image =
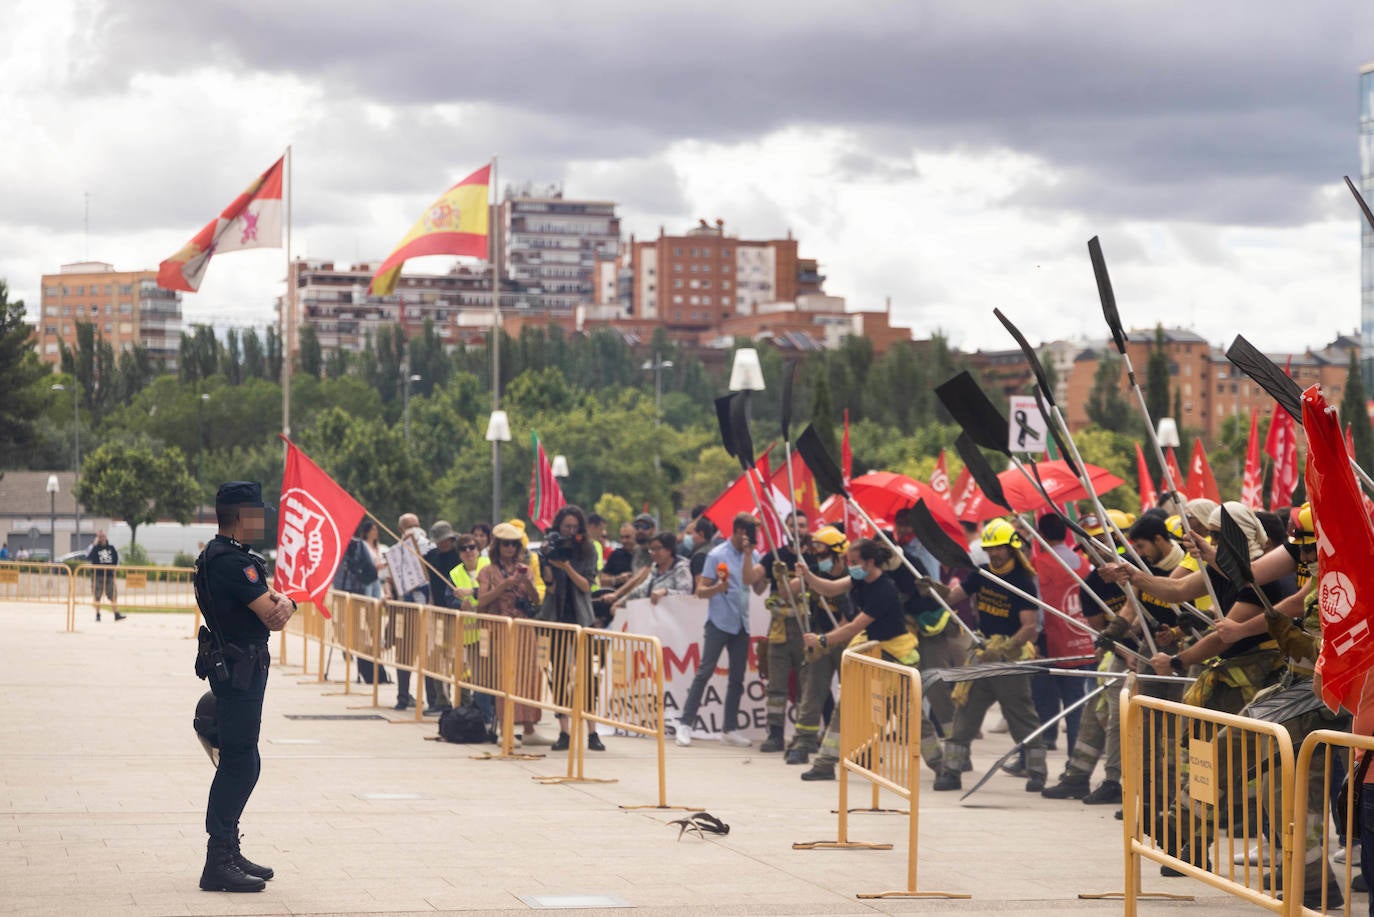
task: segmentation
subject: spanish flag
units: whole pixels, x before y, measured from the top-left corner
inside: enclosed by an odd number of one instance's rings
[[[430,206],[381,265],[369,286],[369,293],[381,296],[392,294],[404,262],[410,258],[433,255],[465,255],[483,258],[488,256],[489,205],[488,200],[491,166],[486,165],[452,187]]]

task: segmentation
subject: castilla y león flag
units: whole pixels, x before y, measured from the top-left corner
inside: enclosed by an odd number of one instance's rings
[[[279,506],[277,553],[273,584],[274,589],[297,601],[312,601],[325,617],[329,616],[324,600],[351,538],[365,512],[363,506],[287,439],[288,448]]]
[[[484,258],[488,256],[489,190],[491,166],[487,165],[473,173],[449,189],[430,206],[381,265],[369,286],[369,293],[380,296],[389,295],[394,289],[404,262],[410,258],[433,255],[463,255]]]
[[[1365,513],[1361,494],[1350,465],[1336,410],[1328,404],[1317,385],[1302,394],[1303,424],[1308,440],[1306,485],[1316,527],[1320,576],[1318,591],[1323,646],[1316,667],[1322,699],[1333,711],[1342,705],[1355,713],[1366,673],[1374,664],[1374,635],[1371,631],[1371,620],[1374,616],[1374,573],[1367,560],[1374,555],[1374,527]]]
[[[257,178],[213,220],[200,230],[182,249],[159,265],[157,285],[164,289],[195,292],[201,283],[210,259],[214,254],[262,247],[282,247],[283,157]]]

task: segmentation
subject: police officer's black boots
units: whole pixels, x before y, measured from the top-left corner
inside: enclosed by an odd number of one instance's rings
[[[255,892],[262,891],[266,884],[263,879],[249,875],[235,862],[236,839],[218,838],[211,837],[208,841],[206,862],[200,881],[200,889],[207,891],[240,892]]]
[[[254,863],[243,856],[241,850],[241,835],[237,835],[233,841],[234,859],[235,864],[246,875],[268,881],[274,877],[274,869]]]
[[[768,727],[768,738],[759,746],[759,751],[763,753],[771,753],[783,751],[785,746],[784,737],[784,727],[781,725],[770,725]]]

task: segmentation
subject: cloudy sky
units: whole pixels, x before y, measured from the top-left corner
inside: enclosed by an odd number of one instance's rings
[[[0,275],[35,311],[41,273],[86,256],[129,268],[157,267],[289,145],[293,145],[296,253],[343,261],[383,258],[435,195],[497,153],[501,181],[562,181],[567,196],[617,200],[625,230],[643,237],[722,217],[732,235],[773,238],[792,230],[852,308],[878,308],[891,296],[895,321],[923,335],[942,328],[964,348],[1013,346],[990,314],[999,305],[1034,339],[1104,333],[1085,243],[1100,234],[1126,323],[1186,325],[1219,343],[1242,331],[1268,350],[1319,344],[1359,323],[1359,220],[1340,176],[1358,174],[1358,67],[1374,57],[1374,4],[1364,2],[924,2],[920,0],[620,2],[410,3],[123,0],[0,0],[1,29]],[[267,322],[285,267],[280,251],[256,251],[219,257],[184,306],[187,319],[244,324]]]

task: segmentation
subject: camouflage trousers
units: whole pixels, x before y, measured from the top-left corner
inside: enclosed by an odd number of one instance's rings
[[[832,767],[838,762],[840,754],[841,725],[841,704],[837,702],[821,743],[819,753],[814,760],[815,765],[822,767],[828,765]],[[939,737],[929,717],[923,711],[921,718],[920,753],[923,760],[932,770],[938,773],[942,769],[943,753]],[[884,652],[881,657],[888,662],[898,662],[895,658]]]
[[[799,689],[802,685],[805,654],[800,623],[794,615],[772,621],[766,647],[769,668],[766,689],[766,708],[768,727],[784,727],[790,679],[793,673],[797,673]],[[780,632],[781,640],[774,641],[774,632]]]
[[[1114,678],[1101,697],[1088,703],[1084,709],[1076,739],[1063,774],[1063,778],[1090,777],[1100,760],[1104,761],[1104,776],[1106,780],[1120,782],[1121,773],[1120,720],[1120,681]],[[1114,655],[1104,671],[1125,672],[1127,667]]]

